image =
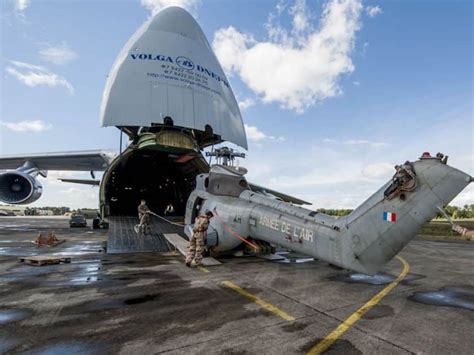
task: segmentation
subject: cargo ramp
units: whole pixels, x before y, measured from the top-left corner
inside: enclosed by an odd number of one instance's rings
[[[111,216],[109,219],[109,230],[107,248],[107,253],[111,254],[126,253],[157,252],[166,252],[174,249],[164,236],[165,233],[171,233],[179,235],[185,238],[184,228],[177,225],[166,222],[155,217],[151,217],[151,227],[152,233],[148,235],[140,235],[135,232],[134,226],[139,223],[137,216]],[[172,217],[171,220],[180,220],[180,218]]]

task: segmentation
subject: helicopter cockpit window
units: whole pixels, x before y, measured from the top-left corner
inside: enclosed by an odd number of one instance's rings
[[[248,188],[248,184],[246,180],[245,179],[241,179],[239,182],[239,184],[242,188],[246,188],[246,189]]]

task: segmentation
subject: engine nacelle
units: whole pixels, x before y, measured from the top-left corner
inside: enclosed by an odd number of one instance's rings
[[[40,198],[42,194],[42,185],[36,178],[24,172],[16,170],[18,171],[10,171],[0,174],[0,201],[10,204],[28,204],[34,202]]]

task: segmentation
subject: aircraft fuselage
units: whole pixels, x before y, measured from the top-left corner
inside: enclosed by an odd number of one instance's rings
[[[411,175],[398,177],[399,169],[394,177],[357,208],[348,216],[337,218],[296,206],[285,202],[250,190],[244,177],[228,167],[213,166],[209,174],[202,174],[197,177],[196,190],[190,195],[186,210],[186,231],[189,236],[194,217],[199,213],[209,210],[215,213],[207,233],[211,235],[209,248],[216,253],[224,253],[236,248],[249,239],[262,241],[296,251],[328,262],[341,267],[364,273],[373,274],[377,272],[401,250],[418,232],[425,223],[435,217],[439,210],[459,194],[473,180],[468,174],[447,165],[438,158],[421,158],[414,163],[405,163]]]

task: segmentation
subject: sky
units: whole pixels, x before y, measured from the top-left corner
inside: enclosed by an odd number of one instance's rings
[[[239,163],[249,169],[248,180],[313,202],[312,208],[355,208],[394,175],[394,165],[416,159],[425,151],[448,154],[449,164],[474,176],[473,59],[473,1],[433,0],[364,1],[356,0],[258,0],[160,0],[80,1],[6,0],[1,2],[0,65],[0,155],[96,149],[119,151],[119,132],[115,127],[101,128],[99,121],[100,101],[108,73],[121,48],[142,23],[166,6],[175,5],[187,8],[200,24],[227,75],[240,106],[249,142],[247,158]],[[72,207],[98,207],[98,188],[60,183],[58,177],[88,178],[88,173],[50,172],[48,179],[40,178],[44,188],[43,195],[33,206],[65,205]],[[474,186],[469,186],[452,203],[459,206],[474,203]]]

